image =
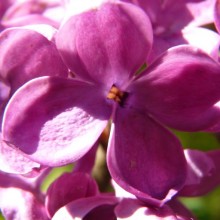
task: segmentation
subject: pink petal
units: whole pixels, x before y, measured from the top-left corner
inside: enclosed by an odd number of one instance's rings
[[[194,46],[202,50],[208,54],[210,56],[217,61],[218,61],[219,57],[218,50],[220,43],[220,37],[216,32],[209,30],[205,28],[194,27],[192,28],[187,28],[182,30],[181,32],[177,33],[170,34],[169,36],[154,36],[154,42],[152,50],[148,59],[148,62],[151,63],[158,57],[167,50],[172,47],[184,44],[188,44],[192,46]]]
[[[118,3],[109,3],[103,4],[99,7],[72,17],[66,22],[58,32],[56,39],[57,46],[62,56],[68,67],[80,77],[86,80],[93,81],[106,85],[110,87],[114,84],[119,84],[119,86],[126,82],[140,67],[144,63],[146,58],[150,51],[152,42],[152,32],[151,25],[148,18],[144,12],[131,4]]]
[[[116,219],[131,220],[146,220],[144,219],[151,220],[177,220],[175,214],[172,209],[165,205],[162,207],[156,209],[146,205],[137,200],[131,199],[124,199],[115,207],[115,212],[118,218]]]
[[[201,196],[210,192],[220,185],[220,178],[219,174],[220,168],[220,164],[219,160],[220,152],[219,150],[215,150],[208,152],[204,152],[196,150],[192,150],[188,149],[190,150],[185,150],[185,154],[187,161],[188,166],[188,170],[187,177],[185,185],[179,194],[182,196]]]
[[[51,20],[51,19],[39,14],[28,14],[30,15],[26,15],[19,17],[8,20],[4,20],[1,22],[4,28],[21,27],[26,25],[41,24],[47,24],[52,26],[58,29],[59,25],[56,21]]]
[[[184,156],[179,141],[167,130],[154,121],[145,114],[140,114],[134,111],[123,108],[118,108],[113,123],[107,157],[108,168],[112,177],[122,188],[140,198],[154,205],[159,205],[168,200],[183,186],[186,175],[186,166]]]
[[[163,1],[157,0],[123,0],[126,2],[131,2],[139,6],[144,9],[144,10],[149,16],[153,24],[154,30],[155,35],[163,34],[166,35],[170,33],[179,32],[185,27],[194,26],[200,26],[214,22],[213,21],[213,11],[215,0],[178,0],[178,5],[176,0]]]
[[[60,76],[67,77],[68,71],[61,59],[54,43],[49,40],[41,34],[35,31],[31,30],[27,28],[13,28],[3,31],[0,35],[0,75],[7,83],[11,85],[11,93],[12,93],[23,84],[29,80],[37,77],[50,75],[55,76]]]
[[[3,82],[6,80],[2,80],[0,76],[0,109],[4,107],[3,106],[5,102],[6,101],[7,101],[10,95],[10,85],[7,84],[9,83]],[[0,116],[1,114],[1,109],[0,111]]]
[[[175,199],[170,200],[167,204],[168,206],[172,208],[172,209],[175,213],[177,217],[178,220],[191,220],[196,219],[192,212],[184,206],[181,202],[174,198]]]
[[[95,211],[98,213],[94,213],[103,219],[109,220],[113,218],[109,218],[109,214],[114,214],[113,212],[114,206],[118,203],[118,199],[112,196],[97,196],[95,197],[90,197],[82,199],[77,200],[69,203],[65,206],[58,210],[54,216],[53,216],[52,220],[58,220],[63,219],[67,220],[80,219],[88,219],[83,217],[90,214],[91,212]],[[102,208],[106,211],[105,207],[106,209],[110,208],[112,210],[111,213],[107,212],[102,213]],[[87,218],[90,219],[97,219],[96,215],[96,218]]]
[[[166,125],[177,129],[189,131],[195,131],[208,129],[218,125],[220,117],[220,109],[217,105],[220,99],[220,92],[219,88],[220,84],[220,65],[200,50],[189,46],[178,46],[169,50],[161,56],[148,68],[146,72],[135,81],[131,85],[126,91],[130,94],[130,101],[128,98],[128,104],[142,111],[144,110],[150,113],[153,117]]]
[[[188,28],[182,31],[183,37],[187,42],[189,44],[193,46],[197,47],[205,52],[210,56],[217,61],[218,61],[219,57],[220,36],[216,32],[209,30],[205,28]]]
[[[216,28],[219,34],[220,32],[220,0],[216,0],[215,6],[214,9],[214,23]]]
[[[10,187],[5,189],[0,189],[0,198],[1,196],[0,204],[1,210],[5,219],[10,220],[18,219],[27,220],[34,220],[38,219],[43,220],[49,220],[46,214],[46,211],[43,205],[44,204],[37,199],[31,192],[22,190],[22,189]]]
[[[51,218],[59,208],[66,205],[70,202],[74,201],[78,199],[87,197],[96,196],[98,193],[98,186],[97,186],[95,181],[87,174],[79,172],[76,172],[72,173],[65,173],[52,183],[48,189],[47,193],[46,202],[46,207]]]
[[[38,174],[43,167],[41,167],[41,165],[29,159],[24,153],[19,151],[19,149],[16,149],[16,148],[9,145],[3,141],[0,141],[0,170],[6,172],[6,173],[23,174],[27,174],[30,176],[34,176]]]
[[[98,139],[96,142],[88,152],[74,164],[74,172],[82,172],[90,174],[92,173],[92,170],[95,164],[97,150],[99,143]]]
[[[27,154],[29,158],[41,164],[49,166],[58,166],[73,162],[82,157],[93,145],[105,127],[110,116],[111,112],[111,106],[106,104],[106,100],[104,92],[96,86],[80,81],[56,77],[43,77],[30,81],[18,90],[11,99],[6,109],[3,121],[3,139],[7,142],[19,148],[19,150]]]

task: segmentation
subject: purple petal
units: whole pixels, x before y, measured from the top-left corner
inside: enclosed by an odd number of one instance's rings
[[[0,7],[0,20],[2,20],[3,15],[4,15],[11,3],[11,0],[5,0],[1,2]]]
[[[154,121],[146,115],[137,113],[130,110],[120,108],[117,110],[113,123],[108,150],[107,159],[108,167],[112,177],[122,188],[140,198],[154,205],[159,205],[168,200],[183,186],[186,175],[186,165],[183,152],[179,141],[167,130]]]
[[[216,0],[215,6],[214,9],[214,23],[216,28],[219,34],[220,32],[220,0]]]
[[[14,147],[9,146],[8,144],[3,141],[0,141],[0,170],[8,173],[21,174],[36,175],[40,169],[41,168],[40,164],[37,163],[31,160],[26,156],[24,154]]]
[[[220,99],[220,92],[219,88],[220,84],[220,65],[200,50],[189,46],[178,46],[167,51],[148,68],[144,75],[140,76],[127,90],[130,95],[130,101],[128,98],[128,104],[141,111],[145,110],[158,120],[171,127],[182,130],[191,131],[205,130],[218,125],[219,124],[220,114],[220,109],[217,105]]]
[[[58,209],[72,201],[74,201],[81,198],[84,198],[92,196],[96,196],[98,193],[98,186],[97,186],[95,181],[87,174],[78,172],[74,173],[65,173],[52,183],[48,189],[47,193],[46,202],[46,206],[50,217],[52,217]]]
[[[188,23],[188,27],[197,26],[203,26],[207,24],[213,23],[214,17],[213,12],[215,4],[215,0],[195,0],[191,1],[183,0],[188,2],[187,5],[187,9],[188,7],[189,11],[193,18],[189,24]]]
[[[101,88],[87,83],[75,80],[56,77],[42,77],[37,79],[30,81],[18,90],[11,99],[6,109],[3,121],[3,138],[6,142],[10,143],[19,148],[19,150],[27,154],[29,158],[41,164],[49,166],[58,166],[73,162],[77,160],[85,154],[93,145],[105,127],[111,114],[111,105],[107,105],[105,95]]]
[[[12,220],[17,219],[30,220],[34,220],[38,219],[45,220],[49,220],[49,219],[46,214],[46,211],[43,205],[43,203],[38,200],[31,192],[22,190],[22,189],[10,187],[2,190],[0,188],[0,196],[1,198],[0,203],[1,211],[6,220]]]
[[[170,200],[167,204],[175,213],[177,217],[178,220],[191,220],[196,219],[192,212],[184,206],[181,202],[176,199],[171,199],[173,200]]]
[[[97,150],[99,143],[99,141],[97,140],[93,147],[81,158],[74,164],[74,172],[82,172],[90,174],[92,173],[92,169],[93,169],[95,163]]]
[[[0,205],[1,211],[4,216],[7,220],[21,219],[28,220],[35,220],[37,219],[48,220],[45,209],[43,204],[44,202],[44,198],[39,189],[39,178],[24,178],[23,176],[8,174],[0,172],[0,180],[1,178],[0,185]]]
[[[213,21],[213,11],[215,0],[189,0],[191,1],[185,0],[178,0],[178,5],[175,0],[164,1],[162,2],[159,0],[124,0],[124,1],[133,3],[139,6],[144,9],[149,16],[153,24],[154,30],[155,35],[167,35],[167,34],[181,31],[184,27],[189,26],[200,26],[214,22]]]
[[[197,47],[205,52],[214,59],[217,60],[219,59],[218,50],[220,43],[220,36],[216,33],[213,31],[209,30],[205,28],[199,28],[193,27],[195,28],[191,28],[183,29],[181,32],[172,34],[173,35],[165,36],[154,36],[154,42],[152,50],[148,59],[148,62],[151,63],[159,56],[167,50],[172,47],[177,46],[183,44],[189,44],[189,45]]]
[[[133,219],[142,220],[146,219],[153,220],[177,220],[176,216],[172,209],[165,205],[162,207],[156,209],[149,206],[149,207],[137,200],[131,199],[124,199],[116,206],[115,210],[116,216],[118,217],[117,219],[129,220]]]
[[[205,28],[189,28],[182,31],[183,37],[187,42],[189,44],[193,46],[197,47],[205,52],[214,59],[218,61],[219,57],[219,53],[220,37],[216,32],[209,30]]]
[[[26,25],[41,24],[47,24],[53,26],[54,28],[58,28],[59,26],[59,24],[55,21],[51,20],[51,19],[46,17],[39,14],[31,14],[29,15],[25,15],[21,17],[16,18],[8,20],[3,20],[1,23],[5,29],[6,28],[17,27],[21,27]]]
[[[136,71],[143,65],[150,51],[152,42],[152,34],[151,25],[148,18],[144,12],[137,7],[131,4],[121,3],[110,3],[102,4],[99,8],[93,9],[70,18],[62,27],[58,32],[56,39],[57,46],[60,51],[62,56],[68,67],[80,77],[86,80],[93,81],[106,85],[110,87],[114,84],[119,84],[119,86],[127,82],[128,79],[133,76]]]
[[[208,152],[204,152],[196,150],[185,150],[185,155],[187,160],[188,166],[188,172],[186,181],[185,185],[179,194],[182,196],[201,196],[215,189],[215,187],[219,186],[220,184],[220,178],[219,174],[220,170],[220,164],[219,160],[220,152],[219,150],[216,150]]]
[[[14,28],[3,31],[0,35],[0,74],[2,78],[10,84],[12,89],[11,93],[12,93],[23,84],[29,80],[41,76],[60,76],[67,77],[68,71],[66,67],[62,61],[56,48],[53,42],[52,42],[47,39],[41,34],[35,31],[24,28]]]
[[[81,219],[95,220],[98,219],[97,216],[101,217],[101,219],[112,220],[110,219],[115,219],[114,212],[113,214],[114,206],[118,204],[118,200],[116,197],[110,196],[97,196],[95,197],[90,197],[82,199],[77,200],[69,203],[65,206],[58,210],[54,216],[53,216],[52,220],[57,220],[64,219],[66,220]]]
[[[3,80],[2,80],[0,76],[0,109],[3,108],[4,102],[8,100],[10,93],[10,85]],[[1,114],[1,109],[0,111],[0,116]]]

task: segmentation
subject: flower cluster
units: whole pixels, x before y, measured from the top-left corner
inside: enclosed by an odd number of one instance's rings
[[[64,220],[81,219],[85,220],[102,219],[167,219],[186,220],[195,219],[192,213],[179,201],[180,197],[202,196],[220,185],[220,149],[207,151],[184,149],[174,130],[190,132],[208,132],[217,133],[220,129],[220,65],[219,61],[220,29],[220,0],[214,0],[162,0],[101,0],[97,1],[53,0],[6,0],[0,3],[0,120],[1,124],[0,137],[0,209],[6,220]],[[99,149],[103,149],[106,153],[104,157],[109,177],[106,184],[112,188],[108,191],[102,189],[94,177],[93,172]],[[50,184],[45,193],[41,188],[52,168],[73,165],[72,172],[64,173]],[[215,26],[215,30],[206,27],[211,24]]]

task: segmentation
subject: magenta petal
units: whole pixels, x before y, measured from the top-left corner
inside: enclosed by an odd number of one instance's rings
[[[197,47],[205,52],[214,59],[218,60],[219,55],[218,54],[218,50],[220,43],[220,36],[215,32],[207,29],[205,28],[196,27],[192,28],[187,28],[178,33],[171,34],[168,36],[154,36],[154,42],[153,47],[148,60],[151,63],[160,55],[170,48],[176,46],[184,44],[189,44],[189,45]]]
[[[115,216],[113,219],[112,217],[114,206],[117,205],[118,201],[119,200],[115,197],[111,196],[98,196],[94,197],[90,197],[82,199],[77,200],[69,203],[65,206],[58,210],[54,216],[53,216],[52,220],[56,220],[65,219],[65,220],[82,219],[94,220],[98,219],[97,216],[101,217],[100,219],[107,219],[105,220],[115,219]],[[112,209],[110,214],[108,209]],[[96,216],[96,218],[93,218],[93,216]]]
[[[3,20],[2,23],[3,27],[6,28],[17,27],[21,27],[26,25],[41,24],[47,24],[52,26],[56,28],[60,27],[59,26],[58,22],[51,20],[51,19],[39,14],[28,14],[30,15],[26,15],[19,17],[8,20]]]
[[[9,83],[5,83],[4,80],[1,79],[1,76],[0,79],[0,115],[1,113],[1,108],[3,108],[4,102],[8,100],[10,93],[10,85],[7,84]]]
[[[218,61],[219,57],[219,53],[220,37],[216,32],[209,30],[205,28],[199,28],[194,27],[196,28],[188,28],[182,31],[183,38],[185,39],[187,43],[193,46],[197,47],[205,52],[210,56],[217,61]]]
[[[154,62],[147,70],[144,75],[140,76],[137,80],[133,82],[128,90],[131,94],[130,105],[132,105],[136,108],[145,109],[158,120],[166,125],[177,129],[189,131],[205,130],[215,126],[219,122],[220,116],[220,108],[216,106],[220,99],[220,65],[200,50],[189,46],[178,46],[169,50]]]
[[[96,141],[96,142],[88,152],[74,164],[74,172],[82,172],[90,174],[92,173],[92,170],[95,164],[97,149],[99,144],[99,140]]]
[[[7,174],[0,171],[0,206],[1,212],[5,218],[5,219],[10,220],[20,219],[25,220],[38,220],[36,219],[44,220],[48,220],[45,209],[43,204],[45,199],[39,190],[39,182],[42,177],[34,179],[30,178],[24,178],[23,176]]]
[[[40,164],[37,163],[31,160],[21,152],[17,149],[10,146],[3,141],[0,141],[0,170],[9,173],[20,174],[24,174],[35,175],[35,172],[41,168]]]
[[[117,218],[117,219],[130,220],[142,220],[146,219],[153,220],[177,220],[176,216],[172,209],[168,206],[164,205],[165,206],[156,209],[151,207],[149,207],[137,200],[131,199],[124,199],[116,206],[115,211]]]
[[[34,80],[30,81],[18,90],[11,99],[7,106],[3,120],[3,139],[7,142],[12,144],[28,155],[29,158],[41,164],[51,166],[60,166],[75,161],[84,155],[93,145],[105,127],[110,116],[111,112],[111,106],[106,104],[105,96],[103,94],[102,90],[95,85],[88,84],[84,82],[57,77],[42,77]]]
[[[124,1],[133,3],[138,5],[145,10],[145,11],[149,16],[153,25],[155,34],[157,35],[161,34],[162,35],[168,35],[181,30],[185,27],[190,26],[200,26],[214,22],[213,21],[213,11],[215,0],[178,0],[178,5],[175,0],[164,1],[156,0],[124,0]]]
[[[111,87],[113,83],[121,85],[127,81],[140,67],[145,62],[146,58],[150,51],[152,42],[152,32],[151,25],[147,16],[141,9],[131,4],[116,2],[118,3],[109,3],[103,4],[98,8],[93,9],[72,17],[64,24],[58,32],[56,38],[57,46],[68,67],[80,77],[86,80],[93,81],[110,86]]]
[[[177,217],[178,220],[191,220],[196,219],[193,213],[182,204],[179,200],[174,198],[175,199],[170,200],[167,204],[168,206],[172,208],[172,209],[175,213]]]
[[[46,211],[43,205],[43,202],[39,201],[40,200],[33,195],[30,191],[25,191],[21,189],[17,188],[9,187],[10,188],[6,188],[0,189],[0,198],[1,198],[0,202],[1,212],[2,212],[5,219],[10,220],[18,219],[27,220],[34,220],[38,219],[43,220],[49,220],[49,219],[46,214]]]
[[[41,34],[35,31],[25,28],[13,28],[3,31],[0,35],[0,77],[4,79],[7,83],[11,85],[11,93],[12,93],[23,84],[29,80],[41,76],[60,76],[67,77],[68,72],[67,68],[62,61],[54,43],[49,40]]]
[[[96,196],[98,193],[98,187],[96,184],[95,180],[94,180],[87,174],[78,172],[74,173],[65,173],[52,183],[48,189],[47,194],[46,201],[46,205],[49,215],[52,217],[58,209],[72,201],[74,201],[78,199],[92,196]]]
[[[113,123],[107,157],[108,167],[112,177],[122,188],[140,198],[150,203],[158,205],[168,200],[183,186],[186,175],[186,165],[183,152],[179,141],[167,130],[154,121],[146,115],[139,114],[130,110],[119,108],[116,113]]]
[[[208,152],[204,152],[196,150],[192,150],[188,149],[190,150],[185,150],[185,154],[187,161],[188,166],[188,170],[187,177],[185,185],[179,194],[182,196],[201,196],[215,189],[215,187],[219,186],[220,184],[220,178],[219,174],[220,170],[220,164],[219,160],[220,152],[219,150],[215,150]]]
[[[215,6],[214,9],[214,16],[215,26],[218,32],[220,33],[220,0],[216,0]]]

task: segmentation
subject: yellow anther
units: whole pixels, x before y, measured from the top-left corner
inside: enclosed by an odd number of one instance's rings
[[[124,96],[124,92],[120,91],[115,85],[113,85],[110,90],[107,96],[108,99],[111,99],[119,103],[121,103]]]

